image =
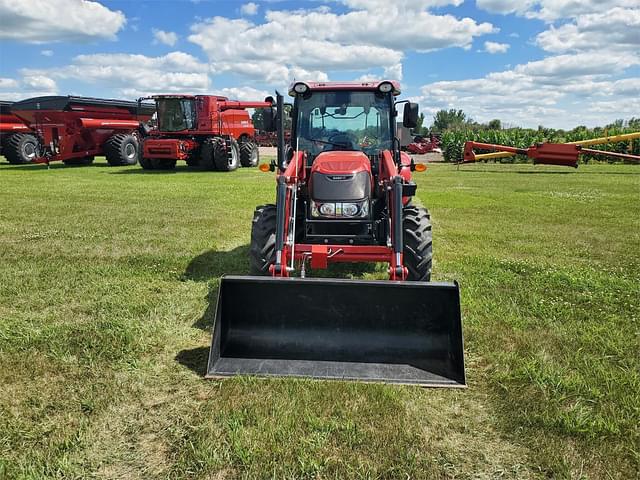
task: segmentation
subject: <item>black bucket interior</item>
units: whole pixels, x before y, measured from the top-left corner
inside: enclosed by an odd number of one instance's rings
[[[240,374],[272,376],[293,376],[415,384],[427,386],[459,387],[465,385],[462,332],[458,285],[446,283],[369,281],[228,276],[221,279],[207,373],[208,378]]]

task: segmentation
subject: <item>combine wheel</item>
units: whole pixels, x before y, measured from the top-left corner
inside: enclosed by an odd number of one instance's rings
[[[239,143],[240,161],[242,167],[254,167],[258,165],[259,161],[259,150],[258,146],[253,140],[248,139]]]
[[[238,144],[235,139],[231,138],[229,145],[230,151],[228,151],[224,141],[220,140],[216,142],[213,154],[213,160],[217,170],[224,171],[232,171],[237,169],[239,165],[239,161],[240,153]]]
[[[276,214],[276,206],[271,204],[258,206],[254,212],[252,224],[250,252],[250,273],[253,275],[260,275],[264,276],[269,275],[269,265],[275,262]]]
[[[34,135],[22,133],[16,133],[4,140],[3,153],[8,162],[12,164],[22,164],[29,163],[37,157],[38,157],[38,141]]]
[[[112,166],[135,165],[138,161],[140,146],[138,139],[134,135],[130,134],[121,133],[112,136],[107,140],[104,146],[105,155],[108,163]]]
[[[146,170],[150,170],[154,169],[153,160],[154,159],[140,157],[139,162],[141,167]]]
[[[214,160],[214,152],[216,148],[216,144],[223,141],[218,138],[207,138],[203,143],[200,149],[200,155],[199,159],[197,163],[197,167],[201,170],[205,170],[209,171],[216,170],[216,166]]]
[[[151,162],[153,166],[153,169],[160,170],[171,170],[175,168],[176,164],[176,160],[168,159],[152,159]]]
[[[421,207],[413,206],[406,206],[403,210],[403,217],[404,263],[408,270],[408,280],[413,281],[430,281],[432,263],[432,228],[429,214],[427,210]]]

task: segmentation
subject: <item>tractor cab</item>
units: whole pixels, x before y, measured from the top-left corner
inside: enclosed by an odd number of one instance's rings
[[[153,96],[156,102],[157,114],[157,127],[159,131],[168,132],[178,132],[186,130],[194,130],[197,128],[196,99],[192,96]]]

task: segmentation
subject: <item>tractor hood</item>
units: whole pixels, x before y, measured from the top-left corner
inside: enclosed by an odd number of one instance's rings
[[[311,171],[310,191],[312,200],[320,201],[358,201],[370,198],[372,187],[372,180],[370,160],[364,153],[351,151],[332,151],[319,154],[314,161]]]
[[[371,173],[371,168],[370,161],[364,153],[359,151],[330,151],[321,153],[314,160],[311,172],[312,174],[316,172],[331,175],[352,175],[361,172]]]

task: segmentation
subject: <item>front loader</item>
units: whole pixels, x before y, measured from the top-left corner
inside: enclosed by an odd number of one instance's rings
[[[413,170],[424,170],[424,165],[415,165],[409,155],[401,151],[396,131],[397,104],[405,103],[403,123],[406,128],[415,128],[418,111],[417,104],[396,101],[401,89],[396,81],[353,83],[294,83],[289,92],[293,98],[291,142],[285,146],[283,123],[283,97],[278,93],[275,112],[265,114],[278,132],[278,160],[260,169],[276,171],[276,203],[259,206],[254,213],[251,237],[250,259],[252,276],[224,276],[221,281],[206,377],[212,378],[240,374],[267,376],[305,376],[317,378],[374,381],[461,388],[465,383],[459,291],[457,283],[431,283],[432,237],[429,211],[411,202],[417,187],[411,176]],[[389,281],[369,281],[310,277],[336,262],[380,262],[388,264]]]

